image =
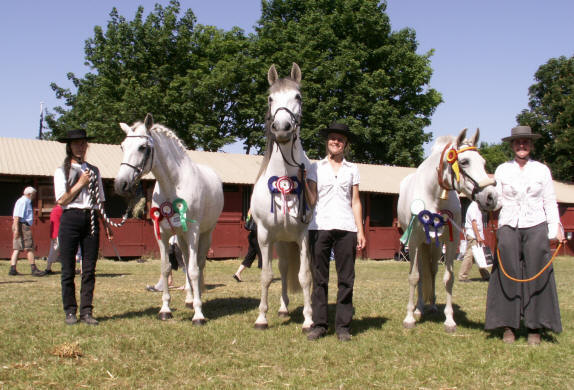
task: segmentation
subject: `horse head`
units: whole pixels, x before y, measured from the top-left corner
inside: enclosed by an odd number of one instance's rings
[[[123,159],[114,183],[115,192],[119,195],[124,196],[130,194],[143,176],[152,170],[154,158],[154,142],[151,134],[151,130],[154,124],[152,115],[148,113],[145,118],[143,123],[138,121],[131,126],[124,123],[120,123],[120,127],[127,134],[121,145],[123,153]]]
[[[298,135],[301,120],[302,110],[302,99],[300,90],[301,70],[297,64],[293,62],[290,77],[279,79],[276,67],[272,64],[268,71],[268,80],[270,87],[268,99],[268,112],[266,118],[266,125],[268,133],[275,141],[281,144],[295,140]]]
[[[448,169],[442,169],[442,176],[439,168],[439,183],[444,189],[454,189],[458,192],[462,192],[470,199],[476,201],[483,210],[489,211],[495,209],[497,204],[497,192],[495,186],[495,180],[487,175],[485,168],[485,161],[478,151],[477,146],[479,135],[479,128],[471,139],[466,139],[466,133],[467,129],[463,129],[457,137],[455,142],[445,147],[442,153],[441,166],[448,166]],[[450,181],[451,187],[449,188],[445,183]]]

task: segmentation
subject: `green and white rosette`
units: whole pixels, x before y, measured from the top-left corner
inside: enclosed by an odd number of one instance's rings
[[[410,238],[415,221],[418,214],[426,208],[424,202],[420,199],[416,199],[412,201],[410,208],[411,214],[411,218],[408,226],[406,230],[401,237],[400,241],[403,245],[407,244]]]

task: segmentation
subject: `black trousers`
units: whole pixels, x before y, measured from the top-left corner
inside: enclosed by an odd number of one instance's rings
[[[258,268],[262,268],[262,257],[258,242],[257,235],[257,230],[255,229],[249,231],[248,238],[249,248],[248,246],[248,251],[242,263],[245,267],[250,268],[256,256],[258,259]]]
[[[334,253],[337,276],[337,283],[338,287],[336,308],[335,327],[336,332],[349,330],[353,314],[353,305],[352,300],[355,275],[355,263],[357,240],[357,233],[340,230],[309,230],[309,240],[311,260],[311,268],[313,279],[312,306],[314,326],[328,328],[328,293],[329,271],[329,262],[332,248]]]
[[[80,315],[91,314],[93,309],[92,301],[95,284],[95,271],[99,247],[99,223],[96,224],[96,230],[94,236],[91,235],[90,210],[74,209],[66,209],[62,214],[59,231],[60,256],[62,264],[62,270],[61,279],[63,308],[66,313],[76,313],[78,307],[76,299],[75,288],[75,267],[76,262],[75,257],[79,246],[82,252],[82,267],[80,301]]]

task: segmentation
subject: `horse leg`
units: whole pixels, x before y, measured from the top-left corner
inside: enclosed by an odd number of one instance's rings
[[[190,253],[188,245],[181,245],[182,241],[178,241],[180,242],[180,249],[182,253],[182,257],[184,265],[185,281],[185,292],[186,290],[185,306],[188,308],[193,309],[193,296],[191,288],[189,273],[187,272],[189,267],[190,261],[189,262],[190,257]]]
[[[313,323],[312,318],[311,295],[312,280],[310,266],[310,257],[308,245],[308,236],[306,230],[300,244],[300,265],[298,277],[303,291],[304,305],[303,311],[304,321],[302,328],[302,332],[306,333],[310,331]]]
[[[198,231],[199,227],[194,225],[194,229],[188,237],[191,237],[188,247],[190,252],[188,270],[188,277],[190,278],[193,295],[193,303],[194,315],[191,322],[195,325],[202,325],[206,323],[206,320],[202,312],[201,292],[200,279],[201,275],[198,258],[199,239],[200,240]]]
[[[161,265],[162,293],[162,306],[158,314],[158,318],[163,321],[173,318],[173,316],[169,306],[170,300],[169,288],[168,283],[168,277],[171,270],[171,265],[168,259],[167,250],[167,239],[165,242],[162,240],[158,240],[158,246],[160,250]]]
[[[459,245],[455,245],[452,243],[448,243],[447,248],[445,262],[445,271],[443,280],[445,285],[446,293],[446,301],[444,313],[446,318],[444,324],[446,333],[451,333],[455,332],[456,328],[456,324],[453,317],[452,296],[452,290],[454,281],[453,266],[453,260],[455,256],[456,248]]]
[[[280,307],[278,312],[278,316],[284,318],[288,317],[289,315],[288,307],[289,303],[288,290],[288,274],[289,268],[290,252],[291,252],[287,246],[288,244],[284,242],[278,242],[276,246],[277,253],[279,258],[279,267],[281,278],[281,290]]]
[[[419,269],[418,262],[419,252],[419,248],[409,245],[409,248],[415,248],[411,251],[414,256],[411,256],[409,276],[408,278],[409,282],[409,300],[407,306],[407,314],[403,322],[404,328],[411,329],[415,327],[414,307],[415,309],[414,300],[415,290],[417,286],[419,279]]]
[[[263,330],[268,328],[268,322],[266,316],[268,309],[268,292],[272,279],[272,261],[271,257],[273,252],[273,246],[271,243],[267,243],[260,239],[259,242],[262,258],[261,285],[261,299],[259,307],[259,314],[254,325],[255,329]],[[259,227],[258,230],[258,235],[261,236],[263,228]]]
[[[425,312],[430,313],[434,313],[438,311],[436,304],[436,277],[439,262],[442,251],[431,244],[428,248],[425,259],[429,259],[425,263],[423,269],[423,304],[426,303],[430,305]]]

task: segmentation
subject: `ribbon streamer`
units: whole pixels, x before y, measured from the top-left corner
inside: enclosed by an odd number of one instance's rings
[[[300,201],[301,187],[300,182],[296,176],[289,177],[287,176],[271,176],[268,181],[268,188],[271,194],[280,193],[282,197],[283,207],[283,213],[285,216],[288,208],[286,195],[295,193]],[[274,213],[274,206],[273,197],[272,195],[270,212]]]
[[[453,236],[453,227],[451,222],[453,219],[453,214],[450,210],[444,209],[439,211],[439,214],[442,216],[446,215],[447,216],[446,221],[447,226],[448,224],[449,232],[449,241],[453,242],[454,237]]]
[[[422,210],[418,215],[419,220],[423,226],[425,233],[426,239],[426,243],[430,244],[431,240],[430,235],[430,228],[433,227],[435,231],[435,243],[438,248],[439,246],[439,237],[438,232],[439,228],[443,226],[445,222],[443,218],[440,214],[436,214],[432,213],[428,210]]]
[[[160,212],[162,216],[166,219],[173,233],[174,228],[171,223],[170,219],[174,214],[174,212],[172,204],[168,201],[164,202],[160,205]]]
[[[188,206],[185,200],[181,198],[178,198],[173,201],[173,208],[178,212],[182,226],[183,231],[188,231],[187,224],[188,221],[192,223],[197,221],[192,219],[188,220],[186,217],[187,209],[188,211]]]
[[[150,210],[150,217],[152,220],[154,224],[154,228],[156,236],[156,237],[159,241],[161,238],[160,228],[159,224],[161,220],[163,217],[158,207],[152,207]]]

